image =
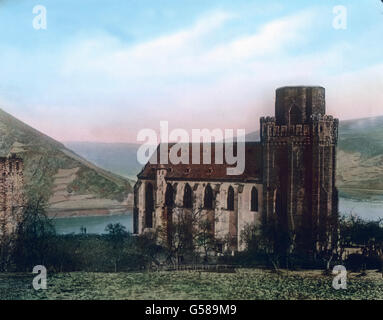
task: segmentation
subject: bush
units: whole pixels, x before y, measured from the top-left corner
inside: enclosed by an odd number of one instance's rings
[[[127,233],[119,241],[118,248],[113,250],[113,239],[108,235],[82,234],[53,235],[32,241],[35,245],[33,250],[29,250],[33,247],[32,243],[28,245],[23,242],[28,239],[18,240],[17,250],[13,252],[12,258],[14,262],[12,271],[30,272],[35,265],[44,265],[49,271],[56,272],[86,271],[93,272],[105,272],[141,270],[151,265],[161,251],[158,247],[153,245],[151,241],[142,236],[132,236]],[[115,259],[118,253],[118,260]]]
[[[367,259],[364,255],[356,253],[352,254],[350,254],[347,258],[345,262],[346,266],[347,269],[352,271],[355,272],[359,272],[366,267],[367,263]]]

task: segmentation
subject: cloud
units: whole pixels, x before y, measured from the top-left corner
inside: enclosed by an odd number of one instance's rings
[[[198,50],[198,44],[203,38],[222,26],[225,22],[234,17],[232,14],[220,11],[211,14],[200,19],[190,28],[179,31],[144,42],[136,44],[132,46],[128,46],[120,40],[108,34],[84,40],[80,38],[75,44],[71,43],[65,53],[61,70],[62,74],[68,76],[80,73],[102,73],[106,76],[120,79],[123,78],[131,78],[137,76],[151,76],[162,73],[165,74],[176,71],[174,67],[185,57],[190,55],[193,51]]]
[[[299,14],[275,20],[261,27],[255,33],[213,46],[204,40],[209,37],[214,37],[214,32],[225,24],[229,19],[236,19],[233,15],[225,12],[219,11],[197,21],[191,28],[180,31],[132,46],[127,46],[111,36],[106,35],[98,38],[86,40],[70,46],[61,69],[63,75],[69,76],[81,73],[102,74],[107,77],[120,80],[125,80],[159,77],[168,78],[174,76],[186,76],[184,77],[208,75],[214,72],[221,72],[239,63],[245,63],[248,59],[283,54],[284,50],[291,45],[298,46],[304,39],[302,32],[312,19],[314,12],[306,11]]]
[[[275,88],[286,85],[324,85],[327,89],[327,104],[329,113],[342,118],[379,114],[383,99],[381,91],[383,70],[381,65],[350,71],[342,66],[349,56],[357,57],[364,43],[350,43],[344,40],[337,42],[315,38],[324,34],[318,27],[322,12],[311,8],[292,15],[284,16],[247,29],[247,33],[235,31],[226,36],[226,32],[234,25],[242,25],[242,15],[223,11],[216,11],[202,16],[190,26],[149,40],[133,43],[106,32],[91,33],[82,31],[65,43],[54,48],[53,53],[45,52],[41,55],[20,52],[10,55],[11,49],[3,54],[9,66],[4,65],[9,76],[14,75],[13,69],[20,70],[13,79],[24,79],[28,86],[20,89],[20,96],[25,95],[24,104],[35,111],[29,118],[29,122],[53,137],[63,140],[126,141],[135,142],[137,132],[144,127],[158,129],[160,120],[168,120],[170,128],[245,128],[248,132],[257,130],[260,116],[274,114]],[[37,75],[33,79],[22,77],[25,73]],[[16,59],[19,64],[20,68],[15,67]]]
[[[278,19],[271,22],[261,27],[257,33],[237,39],[227,44],[222,45],[210,51],[207,55],[210,61],[215,61],[219,60],[226,63],[248,58],[253,57],[260,57],[272,54],[279,53],[286,46],[293,43],[296,45],[305,39],[302,36],[302,30],[309,25],[314,15],[312,11],[307,10],[298,14]]]

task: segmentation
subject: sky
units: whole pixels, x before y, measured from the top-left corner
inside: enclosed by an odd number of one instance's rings
[[[343,120],[383,115],[383,3],[379,0],[322,0],[318,1],[296,0],[285,1],[263,0],[119,0],[0,0],[0,108],[39,130],[60,141],[136,142],[138,132],[143,129],[159,130],[160,121],[168,121],[169,128],[198,129],[244,129],[249,133],[258,129],[260,116],[274,115],[275,88],[288,85],[318,85],[326,87],[327,113]],[[46,10],[46,29],[34,29],[33,21],[42,12],[32,13],[35,5],[42,5]],[[334,6],[343,6],[347,11],[345,28],[335,28],[339,13],[334,11]]]

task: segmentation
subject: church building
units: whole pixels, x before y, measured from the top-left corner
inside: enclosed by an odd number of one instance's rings
[[[134,233],[141,234],[172,222],[172,213],[175,208],[183,208],[187,210],[201,210],[213,223],[212,231],[217,239],[230,238],[230,250],[244,250],[244,245],[241,241],[241,233],[247,224],[260,224],[273,219],[278,221],[288,231],[306,230],[304,241],[311,248],[323,246],[328,231],[329,222],[338,215],[338,193],[335,185],[336,169],[336,148],[338,136],[338,120],[325,114],[325,89],[320,87],[295,86],[276,89],[275,117],[261,117],[260,122],[260,142],[244,142],[245,170],[239,175],[227,175],[227,168],[231,166],[224,161],[220,164],[214,161],[217,150],[213,146],[211,150],[212,164],[193,164],[190,160],[189,164],[152,164],[148,162],[139,174],[134,190]],[[205,146],[201,143],[200,148],[203,155]]]

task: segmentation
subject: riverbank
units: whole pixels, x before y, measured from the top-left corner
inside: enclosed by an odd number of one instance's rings
[[[377,220],[383,217],[383,201],[366,201],[368,200],[363,201],[350,198],[339,198],[339,211],[341,215],[356,215],[364,219],[369,220]]]
[[[92,210],[76,211],[72,211],[68,212],[68,211],[60,213],[56,213],[50,212],[48,216],[49,218],[54,219],[61,219],[80,218],[84,218],[105,217],[109,217],[118,216],[126,214],[129,214],[133,211],[126,208],[123,209],[125,210]]]
[[[89,216],[67,217],[54,218],[52,221],[58,234],[67,234],[74,233],[76,234],[81,233],[81,229],[85,227],[87,234],[100,234],[105,233],[105,228],[108,224],[113,223],[111,224],[119,223],[126,227],[126,231],[133,233],[133,217],[131,211],[126,211],[126,212],[115,214],[99,216]]]
[[[120,201],[109,199],[103,199],[97,198],[91,195],[69,195],[71,196],[57,194],[53,197],[51,197],[47,211],[48,217],[55,218],[78,217],[87,217],[106,216],[122,214],[124,212],[133,210],[133,194],[128,194],[127,198],[120,202]]]

